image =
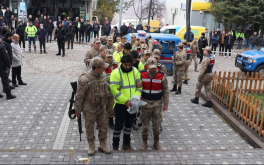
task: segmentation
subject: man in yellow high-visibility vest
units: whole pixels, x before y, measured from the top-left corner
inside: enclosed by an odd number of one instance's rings
[[[34,50],[36,54],[36,50],[35,37],[37,32],[37,28],[33,25],[32,21],[30,21],[29,24],[30,25],[25,28],[25,33],[27,33],[29,44],[29,54],[31,51],[31,41],[33,41],[34,49]]]

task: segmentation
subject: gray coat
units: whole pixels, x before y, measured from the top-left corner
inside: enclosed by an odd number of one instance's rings
[[[13,57],[12,60],[12,67],[16,67],[24,65],[23,64],[23,54],[18,42],[17,43],[14,39],[13,42],[11,44]]]
[[[259,43],[259,38],[256,34],[256,36],[252,35],[249,39],[249,41],[251,45],[255,45]]]

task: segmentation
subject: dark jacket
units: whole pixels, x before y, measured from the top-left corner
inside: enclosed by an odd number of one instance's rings
[[[54,9],[49,10],[49,13],[47,13],[51,16],[55,16],[55,12]]]
[[[116,37],[118,36],[122,36],[122,35],[120,31],[116,30],[117,31],[114,31],[113,39],[113,43],[117,42],[116,41]]]
[[[5,13],[5,17],[9,19],[10,19],[13,14],[11,10],[7,11],[6,9]]]
[[[43,17],[39,17],[39,22],[43,24],[44,18]]]
[[[55,32],[55,34],[56,38],[61,40],[65,40],[65,38],[66,34],[67,34],[65,29],[63,28],[65,27],[60,27],[62,28],[57,28]]]
[[[141,25],[137,25],[136,28],[136,30],[143,30],[143,26]]]
[[[77,21],[74,21],[72,24],[75,29],[77,29],[78,23]]]
[[[79,31],[81,32],[85,32],[86,28],[86,24],[85,26],[84,22],[82,22],[80,23],[80,27]]]
[[[189,37],[189,42],[192,42],[194,38],[194,36],[193,32],[190,32]],[[186,38],[187,36],[186,32],[184,35],[184,39],[187,40]]]
[[[6,71],[7,66],[9,69],[11,66],[10,60],[8,54],[8,53],[4,44],[0,43],[0,70],[2,71]]]
[[[6,23],[7,22],[3,19],[1,20],[0,21],[0,29],[2,27],[2,23]]]
[[[86,31],[85,29],[86,33],[90,33],[91,32],[93,28],[91,24],[86,24]]]
[[[128,31],[128,27],[126,25],[122,25],[120,29],[122,36],[126,35]]]
[[[17,33],[22,40],[24,37],[25,30],[25,26],[21,25],[22,26],[18,26],[16,29],[16,35]]]
[[[229,45],[233,46],[234,40],[235,40],[233,36],[231,34],[230,37],[230,43],[228,42],[229,40],[229,35],[228,35],[224,37],[224,41],[225,39],[224,44],[225,46]]]
[[[58,20],[57,23],[57,29],[59,27],[59,23],[62,23],[62,20]]]
[[[103,25],[104,29],[104,33],[110,33],[111,29],[111,25],[108,23],[109,24],[105,24]]]
[[[219,42],[219,35],[213,35],[211,39],[211,43],[214,44],[218,44]]]
[[[75,28],[73,26],[69,26],[66,30],[67,35],[70,36],[74,36],[75,34]]]
[[[252,45],[257,45],[255,44],[259,43],[259,38],[256,34],[256,36],[252,35],[249,39],[249,43]]]
[[[264,46],[264,38],[261,38],[259,42],[260,47],[261,46]]]
[[[41,29],[42,28],[39,28],[36,34],[39,40],[41,41],[45,41],[45,37],[47,34],[47,32],[45,28]]]
[[[245,33],[245,39],[249,39],[253,34],[253,30],[249,31],[248,29]]]
[[[51,33],[54,29],[54,24],[52,23],[48,23],[47,22],[46,27],[47,32]]]
[[[12,47],[11,46],[12,40],[8,40],[5,38],[3,38],[3,44],[5,45],[8,55],[10,61],[10,65],[12,65],[12,57],[13,59],[12,52]]]
[[[128,31],[128,33],[137,33],[137,30],[133,28],[134,29],[130,28]]]
[[[47,28],[47,27],[48,22],[49,24],[48,19],[43,19],[43,26],[46,30]]]
[[[204,37],[200,37],[198,43],[199,48],[204,48],[208,45],[207,38]]]
[[[0,16],[3,16],[4,17],[2,10],[0,8]]]
[[[94,24],[93,27],[93,31],[96,32],[100,31],[100,26],[97,22],[97,24]]]

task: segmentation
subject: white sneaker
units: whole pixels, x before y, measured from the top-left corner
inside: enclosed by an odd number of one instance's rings
[[[231,56],[228,57],[231,58]]]

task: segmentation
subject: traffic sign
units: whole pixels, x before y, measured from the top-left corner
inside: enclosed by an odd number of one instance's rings
[[[25,11],[26,9],[26,7],[25,2],[20,2],[20,10],[21,10]]]

